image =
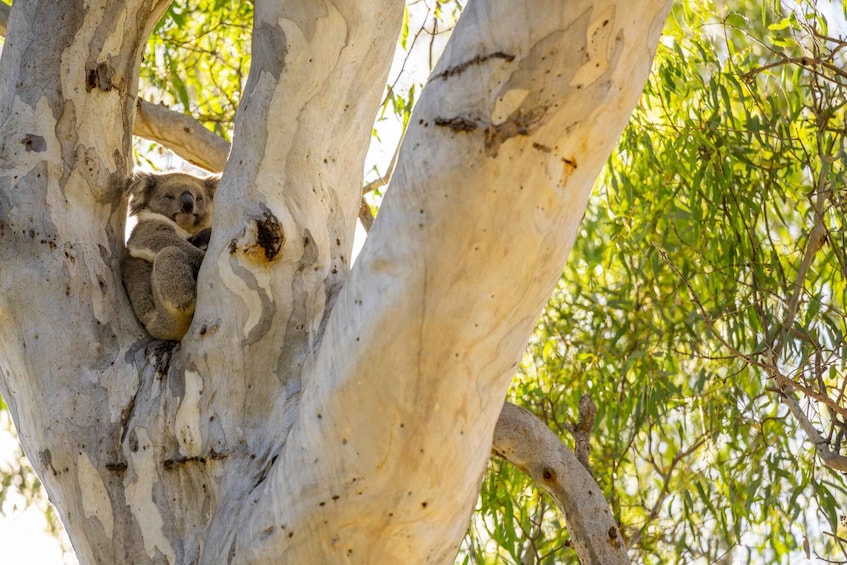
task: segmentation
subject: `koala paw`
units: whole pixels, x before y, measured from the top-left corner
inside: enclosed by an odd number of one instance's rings
[[[196,274],[191,262],[181,250],[175,247],[168,247],[159,252],[153,264],[152,278],[151,279],[154,298],[158,305],[178,317],[185,316],[190,318],[194,311],[196,295]]]

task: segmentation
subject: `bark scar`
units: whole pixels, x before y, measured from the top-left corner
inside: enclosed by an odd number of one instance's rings
[[[506,120],[499,124],[488,123],[462,116],[457,116],[448,118],[437,117],[432,121],[436,126],[445,127],[457,133],[467,133],[479,130],[484,131],[484,140],[486,152],[490,157],[495,157],[501,144],[512,137],[523,136],[528,136],[544,121],[549,108],[545,105],[541,105],[529,111],[517,111]],[[542,146],[534,143],[533,147],[539,150]]]
[[[89,92],[95,88],[102,90],[106,92],[111,91],[114,86],[112,81],[114,72],[112,68],[105,62],[101,62],[93,68],[89,69],[86,79],[86,91]]]
[[[207,456],[197,456],[177,457],[165,459],[163,462],[163,467],[167,470],[172,470],[179,466],[185,465],[191,463],[198,463],[204,466],[208,461],[221,460],[225,459],[229,456],[225,453],[217,452],[216,450],[212,449]]]
[[[456,76],[462,73],[470,67],[475,65],[479,65],[491,59],[501,59],[507,62],[514,61],[515,55],[509,54],[502,51],[498,51],[496,52],[484,55],[477,55],[472,59],[451,67],[434,76],[432,80],[440,79],[445,80],[452,76]]]
[[[26,152],[42,152],[46,150],[46,141],[44,137],[39,135],[31,134],[27,134],[21,141],[25,148]]]
[[[251,218],[241,238],[231,240],[229,249],[231,254],[238,253],[256,263],[262,262],[271,263],[278,258],[285,240],[283,228],[276,216],[268,209],[262,205],[263,211],[262,216]]]
[[[461,117],[443,118],[436,117],[434,120],[435,126],[446,127],[456,132],[469,132],[481,127],[481,125],[470,119]]]

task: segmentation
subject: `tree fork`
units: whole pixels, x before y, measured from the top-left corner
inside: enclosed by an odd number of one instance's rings
[[[386,561],[413,555],[426,562],[452,560],[477,496],[494,428],[513,367],[569,251],[592,184],[643,86],[669,2],[644,0],[620,15],[614,2],[471,2],[415,112],[387,199],[362,257],[348,277],[352,229],[359,206],[362,161],[402,13],[399,3],[256,2],[253,66],[237,121],[234,145],[219,191],[213,239],[198,282],[198,309],[191,331],[176,349],[149,342],[133,318],[116,275],[124,213],[119,186],[126,173],[140,51],[165,2],[106,3],[103,11],[33,0],[13,9],[0,77],[0,116],[4,124],[0,181],[0,327],[0,381],[26,450],[60,511],[81,561],[262,562],[340,559]],[[231,251],[231,241],[254,241],[268,261]],[[61,30],[47,38],[34,32],[46,22]]]

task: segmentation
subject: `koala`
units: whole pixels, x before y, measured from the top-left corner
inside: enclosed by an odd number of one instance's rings
[[[135,314],[153,338],[179,341],[188,330],[194,313],[196,294],[196,279],[211,233],[212,200],[219,180],[218,175],[202,178],[180,172],[170,172],[161,174],[137,173],[128,180],[126,188],[130,198],[129,211],[138,220],[126,244],[127,252],[121,263],[123,282]]]

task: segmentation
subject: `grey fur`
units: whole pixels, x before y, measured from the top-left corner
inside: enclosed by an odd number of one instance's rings
[[[188,330],[194,313],[196,294],[196,277],[203,259],[210,229],[213,197],[218,183],[218,176],[202,178],[178,171],[160,174],[139,173],[128,179],[127,188],[130,198],[130,211],[138,220],[127,243],[127,253],[122,262],[122,278],[135,314],[152,337],[165,340],[180,340]]]

